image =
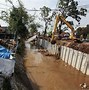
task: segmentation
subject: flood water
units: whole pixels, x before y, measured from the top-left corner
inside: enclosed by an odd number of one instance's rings
[[[89,90],[89,88],[87,89],[82,89],[80,86],[80,84],[84,83],[88,84],[86,85],[89,86],[89,76],[87,76],[83,74],[79,71],[78,71],[74,68],[68,65],[61,60],[57,60],[54,56],[45,56],[45,53],[47,52],[42,53],[44,52],[38,52],[38,50],[36,46],[32,46],[28,43],[26,43],[26,49],[27,53],[26,53],[24,65],[26,69],[27,74],[29,78],[31,81],[32,85],[34,89],[35,90]]]

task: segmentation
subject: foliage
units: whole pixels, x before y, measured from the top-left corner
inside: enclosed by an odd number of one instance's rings
[[[51,9],[45,6],[44,5],[41,9],[40,7],[41,11],[41,15],[44,20],[46,20],[47,16],[48,17],[51,10]]]
[[[86,38],[89,33],[89,25],[85,26],[87,27],[79,27],[76,31],[76,35],[79,39],[82,34],[83,38]]]
[[[80,8],[80,11],[78,8],[78,2],[73,0],[60,0],[58,3],[58,7],[61,12],[61,13],[65,18],[69,17],[69,16],[73,18],[79,22],[80,22],[81,18],[80,16],[86,16],[86,14],[87,10],[83,8]]]
[[[30,32],[32,35],[38,31],[38,28],[43,27],[38,23],[34,23],[34,22],[29,25]]]
[[[28,25],[29,19],[29,17],[24,7],[20,1],[21,0],[18,0],[19,6],[20,7],[15,7],[12,2],[11,0],[7,0],[11,5],[12,3],[12,7],[9,14],[7,12],[3,11],[2,12],[1,19],[5,21],[9,24],[9,30],[13,33],[17,35],[15,36],[18,36],[24,39],[26,39],[27,35],[28,35],[28,31],[26,25]]]
[[[59,0],[58,5],[59,11],[62,16],[63,14],[63,16],[65,19],[69,17],[71,17],[77,21],[78,23],[79,24],[80,24],[81,16],[86,16],[87,10],[83,8],[80,8],[79,10],[78,6],[78,2],[73,0]],[[61,22],[59,26],[59,30],[61,30],[61,26],[64,25],[62,21]],[[71,25],[71,24],[70,23],[70,25]],[[73,24],[72,23],[72,25],[73,25]]]
[[[0,19],[1,19],[6,22],[8,23],[9,21],[9,16],[7,12],[5,11],[1,11],[1,14]]]
[[[52,31],[49,31],[48,34],[49,37],[51,37],[52,33]]]
[[[28,17],[29,19],[27,12],[26,12],[24,7],[22,6],[21,6],[17,8],[13,7],[11,12],[10,13],[9,24],[9,28],[13,31],[16,32],[16,35],[21,37],[22,39],[24,37],[25,39],[28,33],[28,31],[26,27],[26,24],[28,24]],[[14,31],[14,30],[15,30],[16,31]]]
[[[16,53],[22,56],[23,58],[25,54],[25,45],[24,40],[20,39],[18,46],[17,51]]]
[[[51,16],[50,13],[51,15],[51,9],[45,6],[42,6],[44,7],[40,8],[41,12],[41,16],[43,20],[45,23],[45,28],[44,35],[48,32],[46,31],[47,29],[49,23],[50,25],[50,21],[51,23],[53,16],[55,15],[54,11]]]

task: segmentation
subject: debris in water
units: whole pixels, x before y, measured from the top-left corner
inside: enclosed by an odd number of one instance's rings
[[[65,63],[65,68],[67,66]]]
[[[38,52],[47,52],[47,49],[39,49]]]
[[[80,83],[80,87],[84,89],[88,88],[87,87],[87,84],[85,83],[81,84]]]

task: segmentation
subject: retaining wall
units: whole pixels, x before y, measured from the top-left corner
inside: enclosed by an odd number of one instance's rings
[[[65,46],[61,46],[60,51],[59,50],[59,45],[54,44],[54,45],[50,43],[50,42],[46,40],[40,39],[39,42],[40,40],[39,45],[40,45],[44,48],[48,50],[49,53],[54,55],[56,55],[54,54],[59,55],[59,52],[60,54],[59,58],[60,56],[60,60],[62,60],[66,63],[70,65],[80,71],[84,74],[89,75],[89,54],[84,53],[73,49]]]

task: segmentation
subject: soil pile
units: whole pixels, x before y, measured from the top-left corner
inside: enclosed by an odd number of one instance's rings
[[[69,44],[68,47],[69,47],[82,52],[85,53],[89,54],[89,43],[77,43],[73,42]]]

